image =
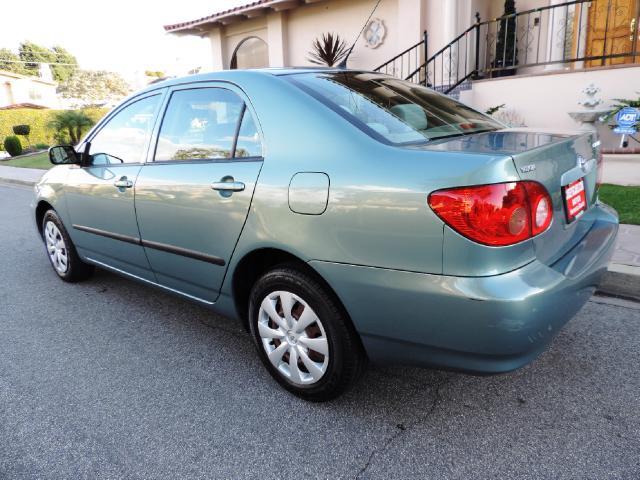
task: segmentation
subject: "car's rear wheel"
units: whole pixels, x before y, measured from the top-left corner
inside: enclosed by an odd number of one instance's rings
[[[292,267],[284,266],[269,271],[257,281],[251,292],[249,310],[251,333],[263,362],[273,377],[286,389],[303,398],[313,401],[325,401],[336,397],[353,384],[362,370],[365,360],[359,338],[332,294],[313,277]]]
[[[44,216],[42,226],[42,235],[48,257],[54,270],[58,275],[62,279],[69,282],[77,282],[88,278],[94,273],[94,267],[83,262],[78,255],[74,246],[65,228],[57,214],[54,210],[48,210]]]

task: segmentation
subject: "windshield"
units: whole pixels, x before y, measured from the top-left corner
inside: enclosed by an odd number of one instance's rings
[[[374,137],[393,144],[406,144],[419,143],[440,138],[496,130],[504,127],[491,118],[464,105],[447,96],[413,83],[374,73],[346,72],[337,71],[291,75],[285,78],[300,88],[325,104],[367,133]]]

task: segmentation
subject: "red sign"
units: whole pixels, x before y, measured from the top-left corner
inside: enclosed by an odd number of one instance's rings
[[[584,181],[582,178],[564,187],[565,202],[567,219],[570,222],[580,215],[584,210],[585,212],[587,206],[586,197],[584,186]]]

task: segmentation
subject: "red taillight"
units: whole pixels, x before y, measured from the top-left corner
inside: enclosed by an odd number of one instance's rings
[[[553,214],[553,210],[550,196],[544,187],[536,182],[527,181],[523,182],[519,182],[526,190],[531,213],[531,236],[535,236],[545,231],[549,226],[551,222]]]
[[[550,196],[540,183],[529,181],[514,182],[455,188],[436,191],[429,195],[428,202],[433,211],[449,226],[459,233],[476,242],[492,246],[504,246],[514,244],[540,234],[548,228],[551,222],[553,209]]]

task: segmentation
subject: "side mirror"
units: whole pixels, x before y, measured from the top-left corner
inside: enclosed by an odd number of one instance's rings
[[[57,146],[54,146],[49,149],[49,158],[51,163],[55,165],[64,164],[77,164],[81,163],[81,159],[80,155],[76,152],[72,146],[66,145],[61,145]]]

